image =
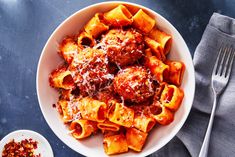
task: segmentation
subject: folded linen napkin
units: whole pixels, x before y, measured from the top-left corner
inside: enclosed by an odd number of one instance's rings
[[[196,76],[196,91],[192,110],[184,126],[172,141],[160,150],[149,156],[152,157],[186,157],[188,156],[197,157],[199,153],[202,144],[209,120],[211,110],[213,102],[213,96],[211,88],[211,77],[212,71],[221,43],[230,44],[235,48],[235,19],[216,13],[214,13],[211,18],[205,30],[201,40],[195,51],[193,62],[194,61]],[[221,96],[218,103],[211,136],[208,157],[235,157],[235,64],[233,64],[233,68],[229,83],[223,94]]]

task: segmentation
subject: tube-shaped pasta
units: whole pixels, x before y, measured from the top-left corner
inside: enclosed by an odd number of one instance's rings
[[[160,100],[161,95],[163,90],[164,90],[166,84],[167,86],[167,83],[165,82],[163,82],[158,85],[160,86],[157,86],[155,92],[154,96],[154,100],[158,100],[156,101]]]
[[[123,26],[130,25],[132,22],[132,18],[131,20],[132,15],[127,8],[123,5],[119,5],[119,6],[108,12],[104,14],[104,18],[106,22],[113,26]]]
[[[158,44],[159,42],[162,48],[163,48],[163,52],[165,55],[168,54],[171,48],[172,42],[172,36],[167,34],[164,32],[156,28],[155,28],[149,33],[149,37],[158,42]]]
[[[137,116],[135,116],[134,120],[134,124],[133,124],[135,128],[136,128],[144,132],[148,132],[154,127],[156,123],[155,119],[154,119],[151,117],[150,117],[143,115],[144,116],[139,115]]]
[[[133,16],[133,26],[138,29],[144,32],[145,33],[149,33],[153,28],[155,24],[155,20],[147,14],[141,9]]]
[[[116,135],[108,136],[104,137],[103,143],[104,149],[106,154],[110,155],[115,154],[123,153],[128,151],[128,148],[127,141],[124,135],[123,134],[120,134]]]
[[[167,125],[171,123],[174,119],[174,115],[170,110],[163,106],[162,106],[161,110],[162,109],[160,114],[154,115],[152,115],[155,120],[160,124],[163,125]]]
[[[160,101],[163,105],[171,110],[176,111],[179,107],[181,103],[184,96],[184,92],[179,88],[173,85],[166,85],[163,91],[162,92],[161,96]]]
[[[162,48],[160,44],[154,40],[146,36],[145,35],[144,40],[145,42],[148,47],[153,51],[150,52],[153,52],[156,57],[160,60],[164,61],[166,58],[164,54],[163,53],[163,52]]]
[[[124,132],[122,131],[124,131],[123,127],[121,131],[121,129],[118,131],[102,130],[101,129],[103,136],[103,137],[107,137],[115,135],[123,134]]]
[[[185,69],[185,67],[184,63],[183,63],[179,61],[174,61],[166,60],[166,62],[165,62],[169,67],[169,71],[168,75],[166,79],[169,83],[176,84],[174,85],[180,86],[182,81]]]
[[[54,70],[51,74],[49,78],[50,85],[55,88],[57,88],[70,89],[74,87],[74,82],[70,71],[66,70],[66,68],[65,67],[61,67],[61,68]]]
[[[128,128],[126,132],[126,136],[128,147],[133,150],[139,152],[141,151],[146,141],[148,134],[148,133],[143,132],[135,128]]]
[[[77,107],[77,103],[75,101],[71,102],[66,100],[60,100],[57,102],[59,106],[62,111],[62,118],[65,124],[66,123],[70,122],[72,121],[78,117],[80,113],[79,112],[79,111]]]
[[[168,73],[169,67],[169,66],[165,64],[155,56],[151,56],[147,55],[146,58],[145,62],[145,66],[147,66],[150,70],[152,74],[153,74],[155,78],[159,83],[163,82],[164,78],[164,76]]]
[[[105,120],[106,114],[107,105],[103,102],[93,99],[89,97],[85,97],[80,100],[80,103],[79,108],[83,119],[85,119],[99,122],[103,122]]]
[[[111,105],[111,109],[110,107],[108,117],[110,121],[119,125],[127,127],[131,127],[133,123],[134,117],[134,110],[125,106],[122,104],[115,101],[110,101]]]
[[[106,25],[102,22],[103,18],[103,15],[99,13],[96,13],[94,17],[84,26],[85,31],[89,34],[95,38],[96,38],[103,32],[108,30],[109,28],[110,27]]]
[[[119,131],[120,127],[120,126],[107,120],[103,121],[105,122],[101,122],[97,124],[97,127],[102,130],[118,131]]]
[[[77,139],[82,139],[87,137],[91,135],[91,134],[96,132],[97,130],[96,123],[88,120],[81,119],[79,120],[75,120],[70,124],[70,128],[72,136]]]
[[[77,42],[78,46],[82,49],[84,49],[84,47],[88,47],[86,46],[93,47],[95,45],[95,41],[93,37],[91,36],[93,35],[88,34],[88,33],[84,31],[80,33],[78,37]]]
[[[75,56],[78,52],[78,47],[76,43],[73,38],[69,37],[68,37],[64,39],[60,45],[59,50],[60,55],[62,56],[67,63],[71,63],[73,58],[74,58],[74,54]]]

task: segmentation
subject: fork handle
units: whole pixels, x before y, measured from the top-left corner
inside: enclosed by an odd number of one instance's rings
[[[214,94],[214,100],[212,109],[209,122],[206,133],[204,139],[199,155],[199,157],[207,157],[208,155],[208,149],[210,141],[210,137],[213,124],[215,112],[216,108],[218,95],[215,92]]]

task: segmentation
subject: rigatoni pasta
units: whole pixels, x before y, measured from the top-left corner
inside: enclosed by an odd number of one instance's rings
[[[142,149],[144,145],[147,138],[148,134],[139,130],[135,128],[128,128],[126,134],[127,143],[129,148],[135,151],[140,152]]]
[[[49,81],[51,86],[56,88],[69,89],[74,87],[74,82],[70,71],[66,70],[66,68],[65,67],[61,67],[61,68],[54,70],[51,74],[49,78]]]
[[[109,136],[104,137],[103,143],[104,149],[106,154],[110,155],[123,153],[128,151],[128,146],[126,138],[124,134],[119,134],[115,135]]]
[[[160,114],[152,115],[153,117],[157,122],[158,123],[162,125],[167,125],[171,123],[174,119],[174,115],[172,111],[171,111],[167,108],[164,106],[163,107],[162,105]]]
[[[60,45],[59,50],[59,54],[63,57],[66,62],[70,64],[73,59],[73,57],[77,54],[79,50],[78,46],[75,41],[73,37],[68,37],[64,39]]]
[[[184,97],[184,93],[180,86],[182,82],[185,69],[183,62],[170,60],[166,58],[170,51],[173,39],[170,34],[158,29],[156,21],[142,9],[132,12],[126,5],[120,5],[104,13],[97,13],[91,18],[80,32],[75,32],[73,37],[69,36],[63,39],[59,47],[59,53],[64,60],[64,64],[53,70],[49,77],[49,84],[58,91],[60,95],[57,105],[59,112],[64,123],[68,126],[71,136],[78,140],[87,138],[99,132],[99,129],[103,134],[103,146],[106,154],[110,155],[128,152],[130,150],[137,152],[142,151],[147,140],[148,134],[151,134],[154,127],[161,125],[169,125],[174,119],[174,114],[179,108]]]
[[[160,60],[155,56],[153,56],[147,55],[146,57],[145,64],[150,70],[151,72],[159,83],[163,82],[164,81],[164,77],[167,72],[168,74],[169,68],[169,66],[165,64],[164,63],[164,62]]]
[[[104,14],[104,18],[108,24],[112,25],[113,26],[126,26],[131,24],[132,22],[132,15],[127,8],[123,5],[119,5],[119,6],[108,12]]]
[[[121,126],[130,127],[132,126],[134,118],[134,111],[130,108],[129,108],[122,104],[114,101],[113,101],[109,103],[112,103],[110,109],[109,108],[108,118],[111,122],[121,125]]]
[[[70,128],[72,136],[77,139],[81,139],[85,138],[89,136],[93,133],[95,133],[97,129],[96,124],[97,123],[88,120],[78,119],[79,120],[75,120],[70,124]]]
[[[149,34],[149,37],[156,41],[156,42],[160,43],[161,46],[165,55],[169,53],[172,43],[172,37],[166,33],[156,28],[154,28],[154,30],[153,28]]]
[[[152,18],[141,9],[133,16],[133,26],[138,29],[144,32],[144,33],[148,33],[152,30],[155,25],[155,23],[156,23],[154,19]]]
[[[80,113],[79,114],[79,110],[77,106],[76,102],[73,101],[73,102],[65,100],[61,99],[63,100],[59,100],[58,103],[57,103],[60,108],[62,112],[63,118],[62,118],[64,122],[64,123],[68,123],[71,122],[78,117]]]
[[[106,130],[111,131],[119,131],[120,127],[121,126],[117,124],[109,121],[110,120],[106,120],[103,122],[99,122],[97,125],[98,128],[103,131],[108,131]]]
[[[169,72],[166,79],[168,82],[173,84],[179,86],[181,85],[185,69],[185,67],[184,63],[180,62],[181,61],[176,61],[166,60],[166,62],[165,62],[169,67]]]
[[[148,132],[154,127],[156,123],[155,119],[154,119],[151,117],[146,116],[142,115],[139,115],[135,117],[134,120],[133,126],[138,129],[144,132]]]
[[[78,46],[81,50],[88,46],[91,47],[93,47],[95,45],[95,41],[91,34],[88,34],[88,33],[84,31],[80,33],[77,39],[77,42]]]
[[[148,37],[146,37],[144,38],[146,45],[151,49],[151,53],[152,51],[156,57],[160,60],[164,61],[166,58],[164,53],[163,55],[163,50],[160,44],[154,40]]]
[[[104,102],[101,102],[97,100],[95,100],[89,97],[85,97],[80,100],[79,110],[80,110],[82,118],[89,120],[100,122],[101,122],[105,121],[106,116],[106,112],[107,106]]]
[[[84,28],[86,32],[95,38],[96,38],[103,32],[108,30],[110,28],[102,22],[103,16],[102,14],[98,13],[85,25],[85,27]]]
[[[173,85],[166,85],[162,92],[160,100],[163,105],[168,108],[174,111],[176,111],[179,107],[184,96],[184,95],[183,91],[179,88]]]

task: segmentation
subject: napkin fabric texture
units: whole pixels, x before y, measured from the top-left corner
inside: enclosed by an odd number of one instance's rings
[[[211,18],[205,30],[201,40],[195,51],[193,60],[195,68],[196,80],[196,88],[193,106],[189,116],[183,127],[174,139],[172,140],[164,147],[150,156],[151,157],[198,157],[199,152],[202,144],[207,127],[213,103],[213,95],[211,87],[211,77],[216,58],[221,44],[225,44],[232,45],[235,49],[235,19],[216,13],[214,13]],[[217,106],[210,142],[208,157],[235,157],[235,63],[234,63],[229,82],[224,92],[220,97]]]

